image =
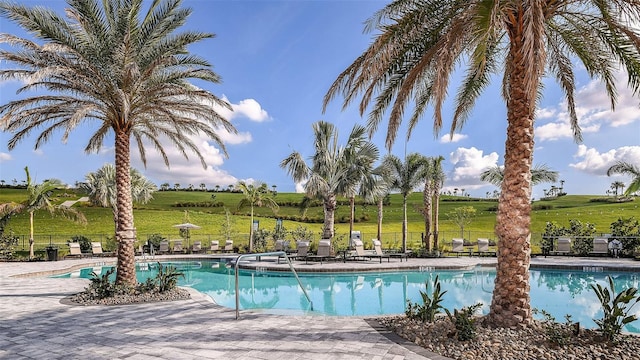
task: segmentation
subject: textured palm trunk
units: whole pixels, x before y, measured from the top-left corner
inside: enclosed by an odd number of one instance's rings
[[[353,232],[355,213],[355,198],[354,196],[350,196],[349,198],[350,204],[350,220],[349,235],[350,237],[352,232]]]
[[[505,152],[505,168],[497,214],[495,231],[498,238],[498,257],[495,284],[489,317],[492,324],[503,327],[511,327],[531,323],[529,270],[530,258],[530,226],[531,168],[534,142],[533,133],[535,99],[526,90],[526,73],[531,70],[522,55],[522,36],[517,34],[511,38],[511,71],[509,76],[509,98],[507,102],[507,117],[508,122]]]
[[[425,229],[423,242],[426,249],[429,253],[431,250],[431,243],[430,238],[431,238],[432,212],[432,200],[431,195],[432,191],[428,180],[427,180],[424,187],[423,194],[424,214],[423,214],[425,222]]]
[[[134,227],[133,210],[131,192],[130,161],[130,141],[128,132],[124,131],[116,131],[115,148],[115,164],[116,176],[117,206],[118,212],[116,230],[116,239],[118,243],[118,257],[116,283],[134,286],[136,284],[135,261],[135,250],[136,232]]]
[[[434,191],[433,212],[433,249],[439,249],[439,205],[440,193],[439,195],[440,189],[435,187]]]
[[[335,220],[336,200],[336,196],[333,194],[329,194],[324,200],[324,214],[323,235],[323,239],[333,239],[333,231]]]
[[[408,226],[407,217],[407,197],[403,195],[403,213],[402,234],[402,252],[406,252],[407,248],[407,230]]]
[[[382,235],[382,230],[383,210],[383,199],[382,197],[378,199],[377,210],[378,210],[377,215],[377,239],[382,242],[381,233]]]
[[[249,241],[249,252],[252,253],[254,249],[253,234],[253,226],[254,212],[253,205],[252,203],[251,210],[250,228]]]
[[[34,254],[34,225],[33,227],[34,219],[34,211],[29,211],[30,227],[29,249],[29,259],[34,259],[35,255]]]

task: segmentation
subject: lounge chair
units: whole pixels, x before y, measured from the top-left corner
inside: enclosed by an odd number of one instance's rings
[[[292,252],[290,250],[289,241],[281,240],[276,240],[275,245],[275,251],[284,251],[284,252],[288,253]]]
[[[352,239],[352,243],[354,247],[354,251],[353,251],[347,255],[347,259],[362,260],[372,259],[371,258],[374,253],[365,251],[364,246],[362,241],[358,239]]]
[[[102,248],[102,246],[100,242],[92,242],[92,252],[93,256],[103,257],[104,256],[114,256],[114,253],[112,252],[104,252]]]
[[[310,243],[309,241],[298,241],[296,242],[297,246],[297,251],[296,253],[289,256],[289,259],[295,259],[293,260],[301,259],[305,259],[308,255],[308,251]]]
[[[478,254],[480,256],[495,256],[495,252],[491,251],[489,251],[489,239],[485,238],[478,238],[477,240]]]
[[[456,256],[459,256],[460,253],[464,252],[464,240],[460,238],[453,238],[452,241],[452,251],[450,252],[456,253]]]
[[[200,253],[202,250],[202,242],[200,241],[194,241],[194,242],[191,247],[191,252],[194,253]]]
[[[557,247],[555,251],[556,253],[567,254],[571,252],[571,239],[567,237],[561,237],[557,239]]]
[[[81,252],[80,243],[76,242],[72,242],[68,243],[70,253],[64,257],[69,257],[81,258],[85,256],[87,256]]]
[[[172,253],[182,253],[184,252],[181,240],[175,240],[173,244]]]
[[[233,251],[233,241],[231,240],[226,240],[224,248],[222,250],[223,252],[228,253],[232,253]]]
[[[164,240],[166,241],[161,241],[159,245],[159,250],[158,248],[157,254],[168,254],[169,252],[169,241],[168,241]]]
[[[219,241],[215,240],[211,242],[209,251],[212,253],[222,252],[221,251],[221,249],[219,247]]]
[[[309,260],[319,260],[322,265],[322,260],[326,260],[334,258],[331,254],[331,243],[330,239],[321,239],[318,245],[318,249],[316,255],[307,255],[305,258],[305,264]]]
[[[382,262],[382,258],[387,258],[389,263],[391,257],[392,258],[399,258],[401,263],[403,258],[406,261],[408,261],[408,254],[403,252],[384,252],[381,247],[382,245],[381,241],[377,239],[372,239],[372,241],[374,249],[374,257],[378,257],[380,258],[380,262]]]
[[[596,255],[608,255],[609,253],[608,244],[609,246],[608,240],[607,238],[601,237],[597,237],[593,239],[593,251],[589,254]]]

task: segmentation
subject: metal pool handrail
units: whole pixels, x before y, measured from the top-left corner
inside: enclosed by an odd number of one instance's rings
[[[299,285],[310,304],[311,310],[313,310],[313,304],[306,290],[303,286],[297,273],[285,251],[277,251],[275,252],[270,252],[250,254],[244,254],[237,256],[234,268],[235,274],[235,293],[236,315],[236,321],[239,317],[239,284],[238,267],[241,259],[247,257],[274,256],[272,255],[284,256],[287,262]]]

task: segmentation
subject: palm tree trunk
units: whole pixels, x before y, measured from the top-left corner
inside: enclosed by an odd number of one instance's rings
[[[252,253],[253,251],[254,246],[253,245],[253,221],[254,215],[253,204],[251,204],[251,212],[250,225],[249,248],[249,252]]]
[[[407,246],[406,248],[407,242],[408,223],[407,220],[407,195],[403,196],[403,214],[402,235],[402,252],[406,254]]]
[[[440,189],[436,187],[434,190],[433,213],[433,249],[439,249],[439,239],[438,241],[439,233],[439,205],[440,193]]]
[[[333,239],[333,232],[335,220],[336,198],[335,194],[329,194],[324,200],[324,215],[325,215],[323,227],[323,239]]]
[[[432,217],[432,204],[431,195],[432,191],[429,185],[429,180],[426,180],[423,192],[423,196],[424,214],[423,214],[425,226],[424,238],[423,240],[426,251],[431,252],[431,247],[430,236]]]
[[[118,257],[116,283],[119,284],[135,286],[136,282],[135,263],[135,251],[136,231],[134,227],[133,212],[131,193],[130,158],[130,144],[129,133],[126,131],[116,131],[115,148],[116,185],[117,193],[117,207],[118,211],[116,231],[116,239],[118,243]]]
[[[30,211],[29,210],[30,228],[29,249],[29,259],[34,259],[35,255],[34,254],[34,225],[33,227],[34,221],[34,210]]]
[[[378,207],[377,220],[377,239],[382,242],[381,233],[382,235],[382,230],[383,210],[383,199],[381,196],[378,200],[378,204],[377,209]]]
[[[507,139],[505,153],[505,168],[497,214],[495,231],[498,238],[498,256],[495,286],[489,316],[490,321],[495,325],[503,327],[511,327],[532,322],[529,290],[530,238],[530,227],[531,169],[534,144],[533,133],[535,99],[526,91],[527,79],[527,71],[535,71],[528,68],[522,49],[522,36],[518,32],[523,30],[514,29],[515,35],[511,35],[512,39],[510,52],[512,61],[509,86]]]
[[[350,196],[349,198],[350,204],[350,220],[349,237],[350,237],[352,232],[353,232],[354,221],[355,213],[355,198],[354,196]]]

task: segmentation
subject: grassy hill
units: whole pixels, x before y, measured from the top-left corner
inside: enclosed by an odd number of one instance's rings
[[[239,244],[247,242],[250,219],[248,207],[237,209],[243,195],[238,193],[191,191],[163,191],[154,193],[154,199],[148,204],[135,206],[134,215],[139,240],[145,240],[149,235],[157,233],[171,239],[179,238],[178,230],[171,226],[183,222],[187,210],[190,222],[199,225],[201,229],[192,231],[192,239],[207,242],[213,239],[222,239],[219,235],[226,207],[233,213],[234,228],[239,235],[233,239]],[[568,227],[570,218],[594,224],[599,233],[607,233],[611,223],[621,217],[640,216],[638,201],[620,203],[604,201],[603,197],[584,195],[570,195],[550,200],[537,201],[532,204],[532,241],[535,245],[549,220]],[[72,235],[84,235],[95,241],[104,241],[115,232],[111,210],[93,206],[88,203],[78,203],[73,206],[86,215],[89,225],[83,226],[61,218],[54,218],[46,211],[36,212],[34,227],[37,246],[41,248],[50,242],[64,244]],[[474,240],[478,237],[493,238],[497,200],[443,196],[440,205],[440,238],[450,242],[451,237],[461,237],[460,229],[448,219],[447,213],[457,207],[472,206],[476,209],[476,216],[464,232],[465,238]],[[267,208],[254,208],[255,215],[262,229],[273,230],[276,217],[284,218],[284,226],[288,231],[302,225],[319,236],[322,227],[323,211],[319,203],[307,210],[305,222],[295,220],[302,218],[299,204],[304,195],[293,193],[278,193],[275,199],[280,205],[277,215]],[[391,194],[389,205],[384,207],[383,228],[383,242],[385,247],[397,247],[401,240],[402,198],[399,194]],[[424,221],[416,208],[422,205],[422,193],[414,193],[408,199],[409,231],[408,242],[410,246],[419,246],[421,235],[424,231]],[[356,223],[353,228],[361,231],[365,242],[376,236],[377,206],[359,203],[356,207]],[[340,203],[336,216],[336,234],[344,240],[349,230],[349,207],[346,199],[339,199]],[[6,229],[22,237],[21,247],[28,238],[29,228],[28,214],[22,214],[11,219]],[[24,189],[2,188],[0,192],[0,203],[23,200],[27,197]],[[73,190],[56,193],[54,199],[56,203],[78,199],[83,195]]]

